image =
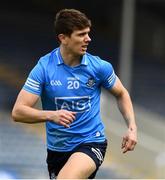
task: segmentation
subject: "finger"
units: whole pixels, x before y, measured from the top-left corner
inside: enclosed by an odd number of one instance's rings
[[[64,115],[63,118],[68,121],[70,122],[68,123],[72,123],[74,119],[73,118],[72,116],[68,115]]]
[[[126,144],[126,146],[129,150],[130,149],[133,143],[134,142],[130,139],[129,138]]]
[[[74,111],[68,111],[70,112],[74,115],[76,115],[78,113]]]
[[[69,114],[72,118],[74,121],[75,119],[76,112],[74,112],[70,111]]]
[[[124,141],[122,148],[123,146],[122,150],[123,148],[123,153],[127,152],[129,147],[128,146],[128,139],[125,138],[123,141]]]
[[[127,152],[127,148],[124,148],[123,151],[123,153],[126,153]]]
[[[123,149],[126,145],[127,139],[126,137],[123,137],[122,146],[121,148]]]
[[[67,120],[71,122],[69,123],[73,122],[74,118],[75,118],[71,113],[67,112],[63,113],[61,116],[62,118]]]
[[[132,141],[132,144],[130,148],[131,150],[135,150],[134,149],[137,143],[134,141]]]
[[[131,149],[126,145],[123,149],[123,153],[125,153]]]
[[[68,119],[64,117],[64,118],[61,117],[59,121],[62,122],[67,123],[65,124],[70,124],[71,123]]]
[[[130,138],[126,143],[124,150],[123,148],[123,153],[127,153],[125,152],[130,151],[134,150],[134,148],[136,144],[136,142],[131,140]]]
[[[66,110],[61,110],[65,113],[71,114],[75,116],[77,113],[78,112]]]
[[[60,122],[60,125],[64,126],[66,128],[70,128],[70,125],[64,122]]]
[[[125,152],[130,151],[130,148],[129,150],[126,146],[123,150],[123,153],[127,153]]]
[[[71,113],[70,112],[69,116],[73,122],[74,119],[75,121],[75,115]]]

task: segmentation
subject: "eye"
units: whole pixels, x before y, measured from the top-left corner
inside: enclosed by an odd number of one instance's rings
[[[86,33],[80,33],[79,36],[82,37],[86,35]]]

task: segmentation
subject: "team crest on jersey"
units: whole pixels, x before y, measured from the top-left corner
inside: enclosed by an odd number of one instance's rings
[[[88,87],[93,87],[94,86],[96,82],[95,83],[95,79],[91,78],[89,78],[87,83],[86,83]]]

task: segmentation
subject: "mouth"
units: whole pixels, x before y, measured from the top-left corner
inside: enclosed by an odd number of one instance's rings
[[[82,48],[83,51],[86,51],[88,46],[89,45],[83,45]]]

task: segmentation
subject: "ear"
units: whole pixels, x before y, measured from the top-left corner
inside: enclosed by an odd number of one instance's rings
[[[61,43],[65,45],[67,42],[67,36],[63,34],[59,34],[58,37],[58,38],[60,42]]]

